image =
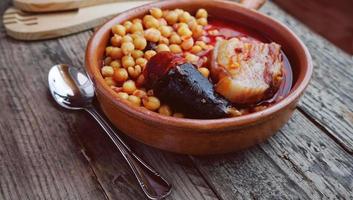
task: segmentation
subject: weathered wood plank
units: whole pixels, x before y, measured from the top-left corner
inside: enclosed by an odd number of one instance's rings
[[[60,47],[57,41],[51,41],[32,43],[25,43],[8,39],[3,31],[0,31],[0,107],[0,199],[106,199],[96,181],[94,174],[81,153],[81,148],[74,136],[69,134],[70,132],[68,124],[72,123],[63,119],[70,114],[59,113],[48,96],[47,81],[47,72],[52,63],[59,62],[60,55],[54,52]]]
[[[75,132],[82,142],[86,149],[87,158],[91,163],[95,173],[99,178],[101,184],[110,199],[142,199],[145,197],[137,184],[138,184],[128,166],[122,157],[95,122],[86,115],[81,115],[80,120],[76,120],[76,124],[71,129],[77,129]],[[156,149],[149,147],[131,140],[128,140],[133,149],[149,163],[153,166],[173,184],[173,191],[171,195],[168,199],[218,199],[199,173],[193,164],[189,157],[160,151]],[[83,66],[84,49],[91,33],[87,32],[77,35],[59,39],[60,46],[70,58],[70,63],[77,66]]]
[[[195,157],[193,158],[202,173],[215,189],[222,199],[248,199],[252,198],[259,199],[348,199],[353,198],[353,158],[299,112],[297,110],[294,115],[286,126],[276,135],[263,144],[239,153],[212,157]]]
[[[271,16],[285,24],[298,35],[308,48],[312,56],[314,64],[314,71],[313,78],[300,104],[300,108],[310,115],[334,137],[351,153],[353,153],[353,77],[353,57],[340,50],[317,34],[314,33],[295,19],[284,12],[272,3],[268,2],[261,11]]]

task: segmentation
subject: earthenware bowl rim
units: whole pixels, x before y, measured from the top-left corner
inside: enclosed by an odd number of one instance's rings
[[[243,12],[248,12],[254,16],[270,21],[280,27],[290,35],[299,46],[301,49],[295,51],[298,52],[302,51],[305,56],[305,62],[307,66],[302,73],[305,73],[302,80],[297,80],[296,84],[292,86],[292,90],[288,96],[266,109],[242,116],[230,118],[214,119],[196,119],[180,118],[165,116],[159,114],[141,107],[135,107],[121,100],[118,96],[109,86],[105,84],[104,80],[100,73],[99,68],[102,66],[96,66],[89,58],[96,53],[94,44],[100,44],[100,41],[106,32],[110,30],[112,22],[117,23],[120,18],[124,18],[130,14],[134,13],[137,8],[139,13],[145,12],[152,7],[163,7],[164,1],[150,3],[136,8],[131,9],[115,17],[108,21],[95,31],[88,43],[86,51],[86,68],[94,83],[103,87],[95,87],[105,96],[126,114],[145,120],[149,123],[171,126],[174,128],[184,128],[186,127],[204,131],[209,130],[234,128],[236,126],[243,126],[252,125],[274,114],[288,106],[301,95],[309,83],[313,70],[311,57],[308,50],[298,37],[288,28],[280,22],[254,10],[247,9],[235,2],[231,2],[220,0],[212,0],[208,2],[216,2],[222,4],[229,4],[226,6],[232,6]],[[180,1],[180,3],[195,3],[195,1]]]

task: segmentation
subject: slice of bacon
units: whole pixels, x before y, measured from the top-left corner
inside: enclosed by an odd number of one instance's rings
[[[216,45],[213,52],[211,64],[211,72],[213,75],[213,80],[217,83],[215,87],[217,92],[233,103],[242,104],[253,104],[270,97],[277,91],[281,83],[283,76],[283,63],[280,49],[280,45],[272,42],[268,44],[248,39],[249,38],[233,38],[229,40],[219,40]]]

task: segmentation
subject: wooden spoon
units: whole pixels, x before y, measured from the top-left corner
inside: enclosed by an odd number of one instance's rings
[[[24,40],[37,40],[54,38],[78,32],[98,26],[111,17],[129,9],[151,2],[152,1],[133,1],[129,2],[118,2],[81,8],[77,10],[59,12],[49,13],[27,13],[12,7],[6,10],[3,16],[3,21],[7,34],[15,39]]]

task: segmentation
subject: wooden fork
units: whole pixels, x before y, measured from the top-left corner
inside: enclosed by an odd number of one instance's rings
[[[118,2],[81,8],[77,10],[49,13],[39,13],[37,14],[27,13],[12,7],[6,10],[3,16],[3,21],[7,34],[15,39],[24,40],[37,40],[54,38],[86,30],[97,26],[101,24],[106,20],[119,13],[138,6],[151,2],[152,1],[132,1],[130,2]]]
[[[60,11],[69,10],[101,4],[103,4],[116,2],[119,0],[13,0],[13,4],[17,9],[21,9],[22,11],[33,12],[47,12]]]

